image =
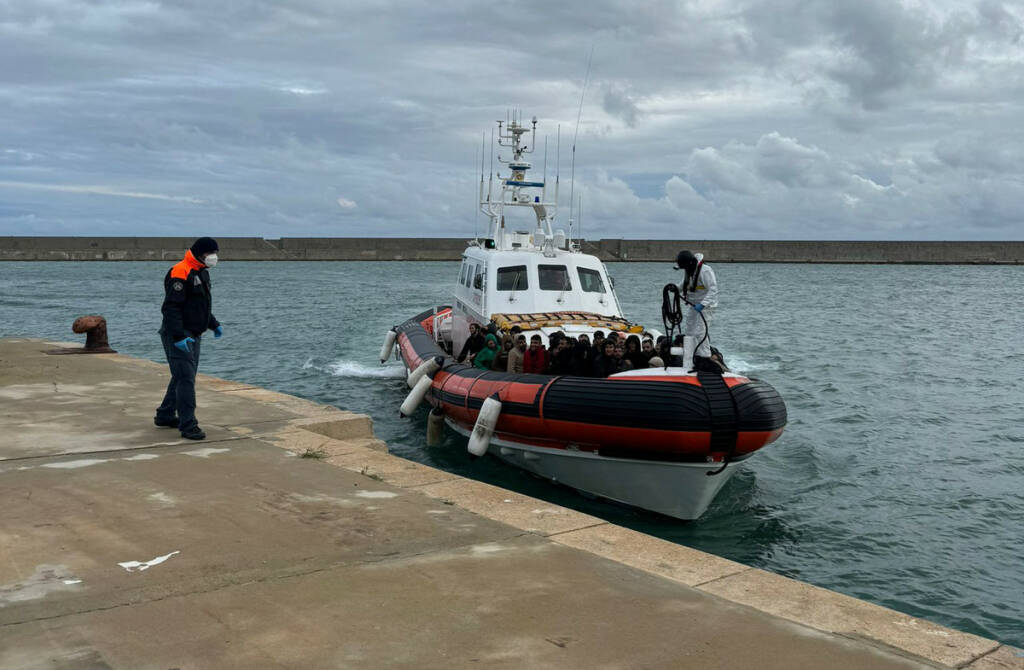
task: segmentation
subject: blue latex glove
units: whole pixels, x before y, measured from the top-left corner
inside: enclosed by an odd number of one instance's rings
[[[699,303],[693,306],[693,308],[696,312],[700,313],[704,309],[704,305]]]
[[[222,337],[223,333],[223,328],[219,325],[214,329],[214,333],[215,339]]]
[[[195,339],[191,337],[187,337],[179,341],[174,342],[174,346],[180,350],[186,353],[191,353],[190,344],[195,342]]]

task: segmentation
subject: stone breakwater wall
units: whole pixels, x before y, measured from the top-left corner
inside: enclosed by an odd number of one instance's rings
[[[982,242],[798,241],[694,240],[650,240],[603,239],[583,241],[582,249],[606,261],[670,261],[681,248],[698,250],[717,262],[946,264],[1024,264],[1024,241]],[[276,261],[301,260],[313,261],[394,260],[448,261],[459,260],[468,240],[461,238],[297,238],[219,237],[222,258],[233,260]],[[158,237],[10,237],[0,237],[0,260],[25,261],[117,261],[178,260],[194,238]]]

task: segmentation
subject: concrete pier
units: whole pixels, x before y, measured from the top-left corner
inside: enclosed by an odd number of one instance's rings
[[[1024,667],[1020,650],[609,524],[599,519],[392,456],[373,435],[370,418],[240,383],[200,376],[198,416],[209,437],[203,442],[182,441],[176,431],[154,427],[152,416],[167,380],[166,366],[118,355],[50,356],[42,353],[60,343],[7,338],[0,348],[0,668],[63,669],[148,668],[789,668],[965,668],[988,670]]]
[[[782,241],[760,240],[658,240],[603,239],[581,241],[582,250],[607,262],[671,262],[680,248],[687,248],[702,252],[718,262],[921,264],[1024,264],[1024,241]],[[284,238],[276,239],[219,237],[222,258],[229,260],[274,261],[380,261],[401,260],[446,261],[460,260],[468,238]],[[194,239],[166,237],[15,237],[0,237],[0,260],[25,261],[112,261],[179,260]]]

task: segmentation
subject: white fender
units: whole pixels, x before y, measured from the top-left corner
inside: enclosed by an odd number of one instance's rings
[[[432,383],[431,377],[422,376],[407,396],[401,405],[399,413],[401,417],[408,417],[416,410],[424,398]]]
[[[501,402],[492,397],[488,397],[483,403],[479,412],[473,431],[470,436],[468,446],[469,453],[478,457],[486,453],[500,414],[502,406]]]
[[[444,418],[444,414],[439,408],[435,407],[431,411],[428,416],[426,438],[427,446],[440,446],[443,436]]]
[[[443,360],[440,356],[429,359],[420,364],[417,368],[410,373],[407,379],[407,383],[410,389],[414,387],[422,376],[430,376],[440,368]]]
[[[693,356],[697,347],[698,339],[695,337],[686,336],[684,340],[683,369],[689,371],[693,369]]]
[[[397,337],[397,332],[393,329],[391,329],[387,332],[385,340],[381,348],[379,357],[381,364],[385,363],[391,355],[393,351]]]

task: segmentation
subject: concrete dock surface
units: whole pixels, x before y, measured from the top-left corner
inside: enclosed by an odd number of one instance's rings
[[[197,414],[209,438],[196,443],[151,423],[168,378],[166,366],[118,355],[46,355],[56,344],[38,340],[0,339],[0,669],[358,668],[966,668],[985,670],[1024,667],[1024,655],[1019,650],[606,523],[595,518],[392,456],[373,435],[370,418],[240,383],[200,376]]]

